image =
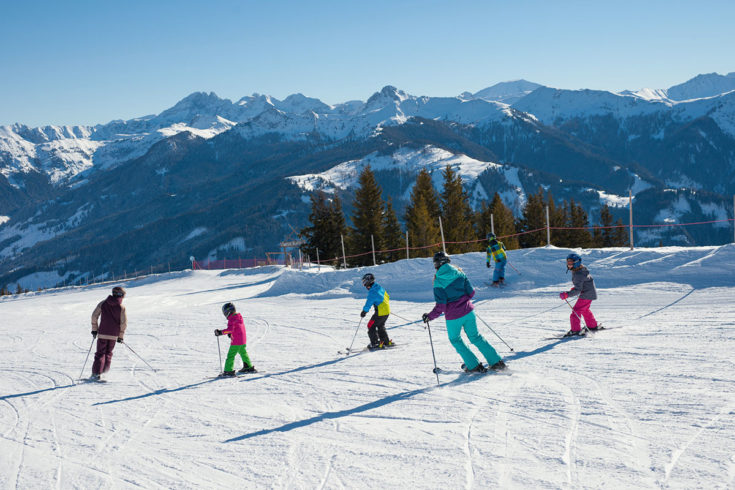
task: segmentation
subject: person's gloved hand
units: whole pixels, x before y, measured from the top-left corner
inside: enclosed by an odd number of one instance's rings
[[[364,318],[366,316],[367,312],[363,310],[361,310],[360,315],[361,318]]]
[[[491,266],[489,262],[486,262],[486,267],[488,268],[492,267]]]
[[[569,297],[569,294],[566,292],[561,292],[559,295],[560,299],[565,300]]]
[[[220,336],[222,335],[222,331],[218,329],[215,329],[214,331],[214,335],[216,336]]]
[[[424,313],[422,316],[422,320],[424,323],[428,323],[429,319],[429,315],[428,313]]]
[[[118,337],[117,339],[117,343],[123,343],[123,339],[122,337]]]
[[[98,332],[96,331],[91,331],[91,336],[92,334],[93,338],[96,338]]]

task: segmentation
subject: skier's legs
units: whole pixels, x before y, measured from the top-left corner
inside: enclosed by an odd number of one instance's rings
[[[246,347],[246,344],[244,344],[240,346],[236,346],[239,348],[237,352],[238,352],[242,360],[245,367],[252,367],[252,364],[249,358]]]
[[[378,333],[378,329],[376,325],[379,321],[380,317],[378,315],[376,311],[370,319],[367,326],[369,339],[372,345],[376,345],[380,342]]]
[[[380,342],[387,343],[389,339],[385,326],[389,315],[385,315],[383,316],[378,316],[375,321],[373,328],[377,330],[377,334]]]
[[[464,329],[469,341],[478,348],[485,358],[490,366],[491,366],[501,360],[501,358],[495,350],[477,330],[476,316],[474,310],[463,317],[464,323]]]
[[[115,344],[115,340],[112,340],[97,338],[97,346],[92,367],[92,373],[96,375],[106,372],[109,368],[112,356],[112,350]]]
[[[479,363],[478,359],[470,349],[466,346],[461,337],[461,331],[465,317],[458,319],[450,320],[446,320],[447,331],[450,342],[459,355],[461,356],[467,369],[474,369]]]
[[[493,274],[493,281],[495,282],[501,280],[499,279],[504,279],[504,274],[506,262],[505,258],[499,262],[495,262],[495,266]]]
[[[233,371],[235,358],[238,353],[241,346],[239,345],[230,345],[226,358],[224,367],[224,371]]]
[[[107,351],[104,360],[104,366],[101,373],[105,373],[108,372],[111,366],[111,361],[113,354],[114,349],[116,345],[116,340],[108,340],[108,346]]]
[[[597,322],[595,318],[590,309],[592,300],[579,299],[577,305],[579,308],[579,313],[584,319],[585,323],[587,327],[594,328],[597,326]]]
[[[581,330],[581,323],[580,319],[584,314],[584,312],[590,308],[591,300],[582,299],[578,299],[573,307],[573,310],[570,316],[571,330],[576,332]],[[587,317],[585,314],[585,321],[587,324]],[[597,325],[595,321],[593,325]],[[591,318],[594,320],[594,317]]]

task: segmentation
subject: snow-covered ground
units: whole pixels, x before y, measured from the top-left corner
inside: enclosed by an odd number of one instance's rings
[[[563,260],[569,250],[550,248],[510,251],[509,286],[501,291],[488,287],[483,253],[453,257],[477,286],[476,312],[514,349],[513,353],[480,321],[480,331],[504,357],[509,367],[507,374],[467,375],[459,372],[460,359],[449,344],[442,320],[431,324],[437,364],[446,370],[437,387],[428,332],[416,320],[432,307],[432,267],[429,258],[405,261],[369,268],[391,295],[390,335],[399,346],[391,350],[345,356],[336,353],[351,343],[365,295],[359,280],[364,270],[286,270],[274,267],[235,271],[186,271],[127,282],[128,345],[158,370],[155,374],[124,345],[117,345],[107,384],[77,382],[90,345],[90,315],[96,303],[107,296],[109,285],[35,293],[0,300],[0,488],[478,488],[733,488],[735,484],[735,332],[735,247],[579,250],[596,279],[600,299],[592,304],[594,313],[610,330],[571,340],[548,339],[568,329],[569,308],[557,293],[570,287]],[[248,332],[248,351],[260,373],[235,379],[211,379],[219,370],[218,342],[212,331],[225,325],[220,306],[232,300],[244,316]],[[354,344],[363,346],[369,341],[362,325]]]

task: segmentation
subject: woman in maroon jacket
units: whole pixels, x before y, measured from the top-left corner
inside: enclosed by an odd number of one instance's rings
[[[97,338],[97,349],[93,361],[91,379],[99,381],[101,375],[109,370],[114,349],[116,342],[122,343],[126,326],[126,311],[122,303],[124,297],[126,293],[122,287],[117,286],[113,288],[111,295],[97,305],[92,315],[92,336]]]

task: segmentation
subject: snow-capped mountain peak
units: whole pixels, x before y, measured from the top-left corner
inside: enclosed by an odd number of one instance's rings
[[[493,101],[502,102],[511,105],[543,85],[521,79],[512,81],[502,82],[486,88],[475,93],[472,97]]]

